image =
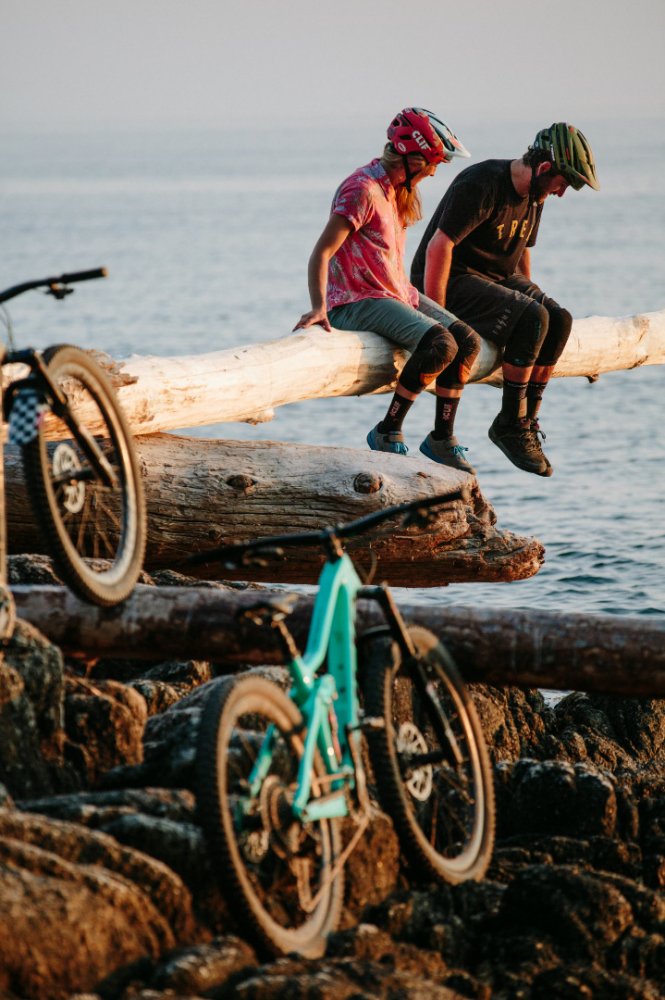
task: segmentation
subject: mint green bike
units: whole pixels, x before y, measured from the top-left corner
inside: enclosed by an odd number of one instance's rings
[[[237,564],[251,553],[311,544],[326,552],[304,654],[299,653],[285,623],[290,599],[269,599],[244,612],[255,622],[277,629],[289,664],[292,687],[287,691],[256,673],[219,681],[202,714],[197,747],[196,778],[198,809],[220,885],[257,946],[268,955],[295,952],[314,958],[324,953],[327,936],[337,927],[343,904],[345,862],[371,820],[371,790],[392,819],[406,860],[417,877],[455,883],[483,877],[492,855],[495,823],[492,774],[484,738],[472,700],[446,648],[427,629],[405,625],[387,586],[364,586],[342,542],[399,515],[403,523],[428,523],[433,509],[464,495],[459,491],[381,510],[348,524],[316,532],[260,539],[191,557],[199,564],[217,559]],[[355,637],[356,600],[373,599],[382,609],[387,623]],[[361,749],[365,734],[371,766],[366,769]]]

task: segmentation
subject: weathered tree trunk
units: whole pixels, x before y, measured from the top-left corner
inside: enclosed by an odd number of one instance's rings
[[[445,640],[467,679],[500,685],[583,690],[647,697],[665,697],[665,623],[653,620],[535,611],[496,610],[399,604],[405,619],[429,628]],[[273,631],[238,619],[243,610],[270,596],[270,592],[207,588],[139,586],[123,606],[108,611],[82,603],[65,588],[46,586],[12,587],[18,616],[30,622],[67,652],[150,659],[188,657],[212,659],[232,672],[240,665],[278,663],[282,659]],[[288,622],[298,644],[302,648],[311,615],[312,597],[300,594]],[[382,621],[377,606],[361,600],[358,606],[359,632]]]
[[[538,571],[544,559],[542,543],[495,529],[496,516],[471,476],[415,459],[367,451],[260,442],[251,443],[197,439],[164,434],[140,438],[138,445],[147,500],[149,529],[145,569],[177,568],[187,556],[233,540],[312,530],[356,518],[393,504],[452,491],[467,482],[470,487],[470,501],[457,501],[443,508],[427,531],[413,527],[401,531],[396,521],[385,536],[371,535],[367,553],[360,556],[361,566],[376,558],[376,576],[399,586],[440,586],[452,581],[506,581],[530,577]],[[308,583],[316,580],[323,559],[314,549],[289,549],[285,559],[231,571],[212,563],[193,575],[215,578]],[[28,503],[16,450],[7,449],[7,503],[9,552],[45,552]]]
[[[171,357],[132,357],[115,362],[103,355],[98,358],[108,369],[134,432],[139,434],[232,421],[261,422],[272,418],[274,407],[306,399],[387,392],[391,390],[407,356],[402,350],[393,350],[387,340],[372,333],[326,332],[317,326],[308,331],[252,345],[195,356]],[[591,317],[575,321],[569,342],[555,369],[555,376],[585,376],[593,378],[603,372],[665,362],[665,310],[628,317]],[[501,384],[498,353],[492,345],[483,341],[481,353],[472,371],[471,380]]]

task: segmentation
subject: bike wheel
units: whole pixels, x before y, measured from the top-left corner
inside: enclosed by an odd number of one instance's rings
[[[330,819],[304,824],[295,818],[291,809],[304,742],[303,719],[297,707],[276,684],[253,675],[221,682],[208,701],[202,715],[197,745],[196,776],[198,808],[221,888],[236,907],[240,920],[261,949],[272,955],[294,952],[310,958],[323,955],[327,936],[337,926],[343,901],[343,870],[331,871],[341,852],[340,820]],[[312,796],[325,792],[323,763],[314,758]]]
[[[374,636],[362,645],[361,677],[366,715],[384,719],[384,727],[367,729],[367,740],[381,806],[392,818],[405,856],[413,870],[429,877],[454,883],[481,878],[489,865],[494,843],[495,814],[492,772],[482,731],[473,702],[447,651],[431,632],[418,626],[408,628],[414,644],[421,676],[413,663],[403,659],[391,635]]]
[[[129,428],[106,375],[88,354],[76,347],[60,345],[45,350],[43,357],[50,377],[66,396],[69,407],[76,413],[82,427],[93,436],[115,474],[115,483],[109,486],[101,482],[84,450],[63,419],[50,410],[42,422],[35,439],[23,448],[25,475],[34,510],[59,573],[72,590],[85,600],[103,606],[112,606],[126,599],[132,591],[142,567],[146,537],[146,514],[139,466]]]

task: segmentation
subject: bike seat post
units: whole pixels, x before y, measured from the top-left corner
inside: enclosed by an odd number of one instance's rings
[[[279,636],[281,648],[289,660],[294,660],[299,656],[299,652],[292,635],[283,618],[279,617],[274,617],[271,623],[272,628],[275,629]]]

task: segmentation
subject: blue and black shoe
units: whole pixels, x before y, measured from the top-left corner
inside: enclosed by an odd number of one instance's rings
[[[420,446],[421,453],[434,462],[474,475],[476,474],[476,470],[466,459],[464,454],[469,449],[460,445],[455,436],[439,439],[434,438],[431,431]]]
[[[408,454],[408,449],[404,441],[404,437],[401,430],[395,430],[384,433],[380,432],[377,425],[368,433],[366,441],[372,451],[390,452],[395,454],[404,455]]]

